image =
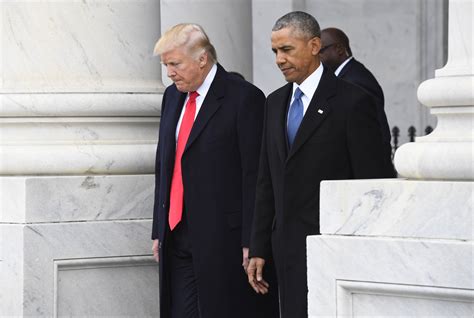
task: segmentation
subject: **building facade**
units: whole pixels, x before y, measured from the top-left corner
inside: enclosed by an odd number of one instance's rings
[[[271,27],[277,18],[291,10],[304,10],[314,15],[323,27],[342,28],[350,38],[354,55],[374,73],[384,90],[386,111],[390,126],[400,128],[400,144],[408,141],[408,127],[415,126],[418,135],[424,135],[425,126],[436,127],[436,118],[417,101],[417,88],[421,82],[434,76],[434,70],[442,67],[447,60],[448,0],[332,0],[144,0],[136,1],[96,0],[48,0],[20,1],[0,0],[0,287],[0,315],[23,316],[105,315],[158,316],[158,269],[151,256],[151,221],[154,187],[154,163],[162,94],[168,83],[158,58],[152,56],[153,46],[164,30],[179,22],[195,22],[204,26],[217,50],[219,62],[229,71],[238,71],[268,94],[285,83],[276,66],[270,47]]]

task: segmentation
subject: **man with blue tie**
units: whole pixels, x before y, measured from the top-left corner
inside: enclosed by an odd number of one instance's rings
[[[160,266],[160,318],[221,318],[262,317],[275,318],[279,316],[276,284],[268,295],[256,295],[247,282],[248,250],[255,198],[255,191],[263,118],[264,95],[258,88],[236,76],[228,73],[217,61],[216,51],[201,26],[194,24],[178,24],[166,32],[156,44],[155,50],[173,83],[164,92],[156,161],[156,180],[152,238],[154,255]]]
[[[314,17],[307,13],[298,11],[289,13],[278,19],[272,30],[271,41],[277,65],[289,83],[270,94],[266,100],[263,135],[256,195],[256,205],[250,245],[250,262],[247,273],[249,282],[256,292],[264,294],[273,286],[266,279],[268,261],[273,258],[276,266],[280,300],[281,318],[307,318],[306,236],[319,234],[319,188],[322,180],[394,177],[389,164],[377,117],[376,107],[371,96],[361,89],[338,78],[320,63],[319,52],[321,48],[320,29]]]

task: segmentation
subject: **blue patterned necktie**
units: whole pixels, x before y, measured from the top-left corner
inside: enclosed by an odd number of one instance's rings
[[[292,146],[297,132],[303,118],[303,104],[301,98],[303,93],[298,87],[294,93],[294,99],[290,107],[288,118],[288,123],[287,128],[289,145]]]

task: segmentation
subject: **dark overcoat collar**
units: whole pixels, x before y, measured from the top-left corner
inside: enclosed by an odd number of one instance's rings
[[[217,71],[214,79],[205,98],[198,114],[191,130],[184,152],[193,144],[211,118],[221,105],[226,92],[226,87],[225,80],[228,74],[220,64],[217,64]],[[187,94],[179,91],[174,87],[173,95],[169,97],[174,107],[172,107],[173,111],[170,121],[174,130],[168,134],[170,139],[171,139],[170,144],[176,144],[175,134],[176,132],[176,127],[183,109]]]
[[[352,59],[342,68],[337,77],[341,78],[345,77],[344,76],[348,71],[354,64],[355,63],[355,59],[353,56]]]
[[[226,81],[227,73],[223,67],[219,64],[217,64],[217,71],[214,79],[207,93],[200,110],[198,114],[194,123],[187,142],[185,149],[185,151],[191,147],[206,125],[215,113],[221,106],[223,102],[226,91]]]

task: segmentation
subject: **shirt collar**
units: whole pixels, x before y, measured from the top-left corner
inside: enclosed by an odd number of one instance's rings
[[[209,72],[206,77],[204,81],[201,85],[196,91],[197,91],[200,97],[205,97],[207,94],[214,79],[217,72],[217,66],[218,65],[214,64]]]
[[[308,97],[311,102],[311,100],[319,84],[323,71],[324,68],[322,63],[320,63],[320,64],[316,70],[309,76],[299,85],[297,83],[293,83],[293,96],[295,91],[298,86],[307,98]]]
[[[334,72],[337,77],[347,63],[352,59],[354,58],[351,56],[345,60],[336,70],[335,72]]]

